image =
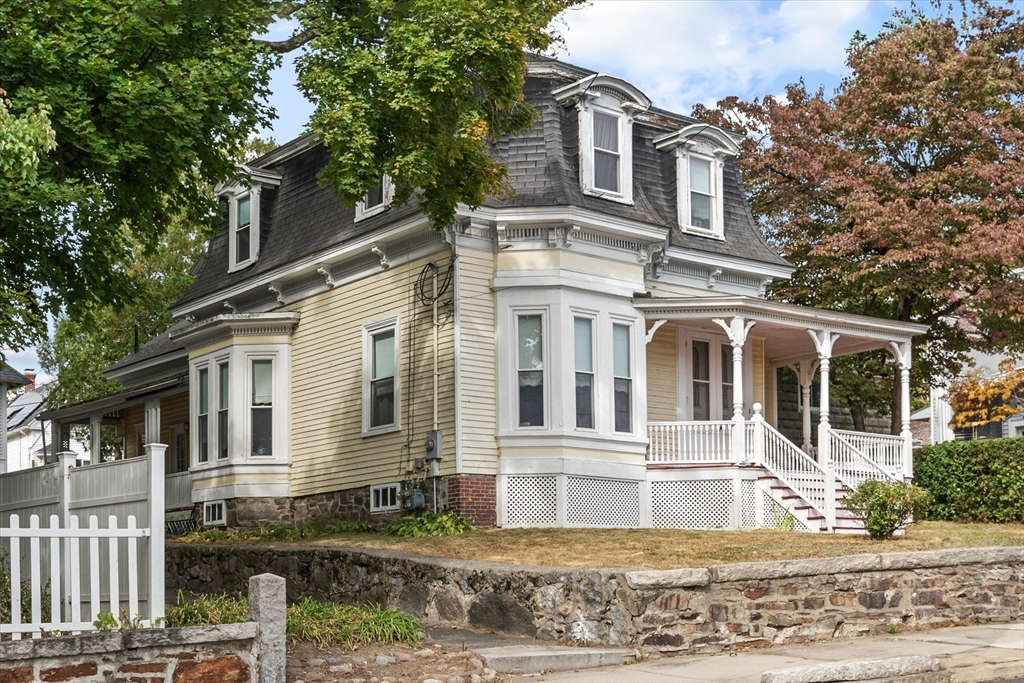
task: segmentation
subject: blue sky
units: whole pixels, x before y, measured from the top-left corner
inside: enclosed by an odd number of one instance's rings
[[[697,102],[710,105],[727,96],[736,95],[743,99],[782,93],[786,84],[804,78],[809,87],[824,86],[828,92],[835,88],[845,72],[845,50],[856,30],[873,37],[897,6],[906,7],[910,4],[901,0],[791,0],[768,2],[749,0],[595,0],[558,18],[556,25],[565,45],[554,53],[558,58],[590,69],[623,77],[644,91],[658,107],[687,114]],[[287,55],[283,65],[273,74],[271,102],[280,117],[262,134],[283,143],[302,133],[313,107],[295,88],[294,55]],[[17,369],[40,368],[34,348],[16,353],[4,350],[9,363]],[[268,37],[281,40],[290,34],[293,26],[283,23],[275,27]]]

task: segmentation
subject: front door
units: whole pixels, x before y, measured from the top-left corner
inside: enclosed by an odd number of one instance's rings
[[[680,419],[687,421],[729,420],[733,414],[733,377],[732,346],[724,336],[710,335],[687,335],[683,344],[683,377],[680,383]]]

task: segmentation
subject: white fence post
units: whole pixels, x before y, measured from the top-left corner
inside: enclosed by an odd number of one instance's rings
[[[71,494],[70,471],[76,461],[77,455],[70,451],[57,453],[60,477],[60,495],[59,508],[61,528],[70,529],[71,511]],[[72,558],[70,539],[65,537],[61,551],[62,563],[62,579],[61,583],[64,589],[64,602],[65,618],[70,620],[71,598],[71,588],[69,579],[72,571],[72,561],[77,562],[78,558]]]
[[[148,496],[150,537],[149,546],[149,619],[154,627],[162,623],[165,613],[165,508],[165,457],[167,445],[157,443],[145,444],[149,468],[148,476],[149,488]]]

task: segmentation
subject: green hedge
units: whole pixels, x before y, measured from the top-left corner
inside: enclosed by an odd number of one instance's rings
[[[927,489],[933,498],[928,518],[937,520],[987,522],[1024,522],[1024,438],[990,440],[956,441],[920,448],[914,453],[915,483]]]

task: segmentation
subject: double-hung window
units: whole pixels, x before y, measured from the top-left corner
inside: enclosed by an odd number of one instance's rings
[[[543,427],[545,411],[544,400],[544,366],[543,319],[540,314],[527,314],[516,316],[518,405],[518,419],[517,424],[521,427]]]
[[[613,333],[614,421],[614,432],[627,433],[632,432],[632,389],[631,356],[631,327],[627,325],[613,324]]]
[[[715,180],[715,168],[711,160],[690,155],[689,160],[689,225],[694,228],[710,231],[714,229]]]
[[[575,401],[576,429],[594,429],[594,382],[593,353],[593,319],[584,317],[574,317],[574,324]]]
[[[227,362],[218,363],[218,393],[217,436],[218,459],[227,459],[229,451],[228,414],[229,386],[229,367]]]
[[[249,261],[251,256],[250,243],[251,211],[251,195],[246,195],[237,199],[237,204],[234,230],[235,238],[235,262],[238,264]]]
[[[399,335],[397,318],[391,318],[364,326],[363,427],[364,434],[389,431],[399,428],[398,394],[399,390]]]
[[[594,110],[593,118],[593,134],[594,188],[618,194],[621,193],[621,180],[620,123],[621,117]]]
[[[198,372],[198,401],[197,424],[198,454],[198,462],[203,463],[209,462],[209,368],[201,368]]]
[[[256,456],[273,456],[273,360],[267,359],[253,359],[251,363],[251,390],[250,399],[251,421],[251,455]]]
[[[394,194],[392,180],[385,174],[381,179],[380,183],[369,189],[356,206],[355,221],[359,221],[382,212],[389,208]]]

